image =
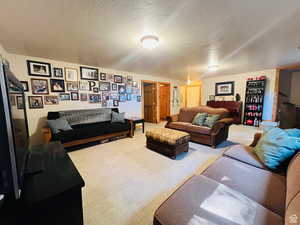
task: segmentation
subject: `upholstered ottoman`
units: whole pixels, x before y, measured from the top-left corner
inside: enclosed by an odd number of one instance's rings
[[[190,136],[188,133],[171,129],[165,128],[155,128],[157,129],[152,129],[147,131],[146,133],[147,143],[147,148],[164,155],[169,157],[173,159],[175,159],[178,154],[183,152],[187,152],[188,151]]]

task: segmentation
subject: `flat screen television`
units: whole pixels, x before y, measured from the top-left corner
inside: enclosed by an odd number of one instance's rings
[[[0,194],[4,194],[6,199],[16,199],[20,198],[25,167],[28,154],[28,145],[29,141],[28,128],[26,113],[25,98],[23,86],[16,78],[3,61],[0,61],[0,139]]]

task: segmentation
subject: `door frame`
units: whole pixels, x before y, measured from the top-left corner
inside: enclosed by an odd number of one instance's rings
[[[160,121],[160,105],[159,90],[160,84],[168,85],[169,87],[169,94],[170,98],[169,103],[169,109],[168,111],[170,115],[171,113],[171,83],[169,82],[156,81],[146,80],[141,80],[141,106],[142,118],[144,118],[144,83],[150,83],[155,85],[156,87],[156,123],[159,123]]]
[[[160,84],[162,84],[168,86],[169,90],[169,94],[168,109],[167,108],[168,115],[166,116],[170,116],[171,112],[171,86],[170,82],[158,82],[158,88],[159,86],[158,92],[158,94],[159,92],[158,97],[157,112],[159,121],[160,123],[160,94],[159,96],[160,92]]]
[[[300,68],[300,63],[295,64],[287,65],[279,67],[276,68],[275,81],[274,97],[273,102],[272,117],[272,121],[275,122],[276,122],[277,118],[277,113],[279,97],[279,92],[280,78],[280,74],[283,70],[296,69]]]

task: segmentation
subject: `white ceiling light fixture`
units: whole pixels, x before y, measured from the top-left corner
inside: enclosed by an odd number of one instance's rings
[[[220,68],[219,67],[218,65],[210,65],[209,67],[208,65],[208,70],[211,72],[215,72],[216,71]]]
[[[149,49],[153,49],[157,47],[159,43],[159,38],[157,36],[151,35],[145,35],[147,36],[143,36],[140,40],[144,48]]]

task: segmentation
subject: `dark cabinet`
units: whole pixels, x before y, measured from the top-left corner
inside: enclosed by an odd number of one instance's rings
[[[239,101],[207,101],[207,106],[209,106],[215,108],[226,108],[230,113],[230,118],[231,116],[234,120],[234,123],[237,124],[241,124],[242,122],[242,109],[243,103]]]

